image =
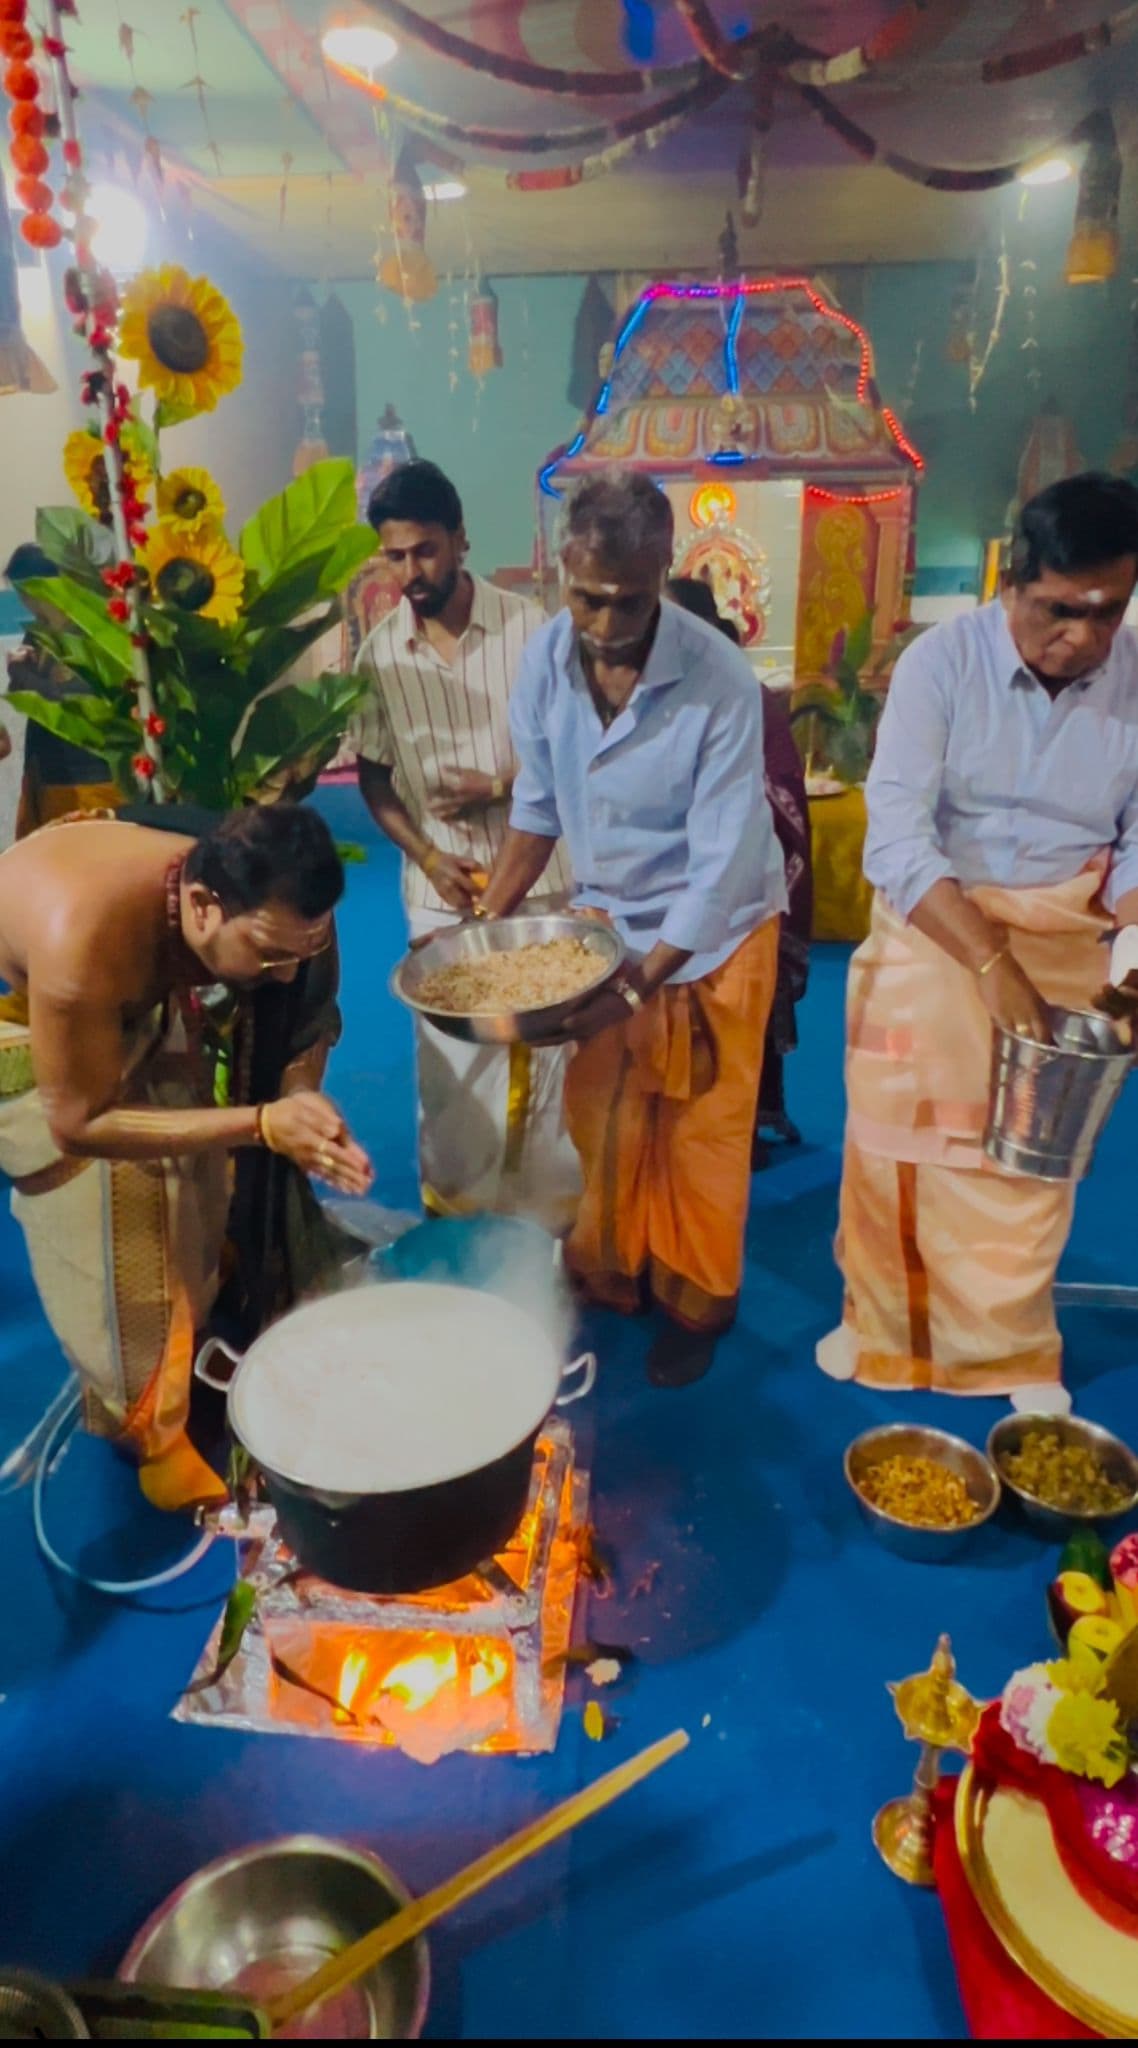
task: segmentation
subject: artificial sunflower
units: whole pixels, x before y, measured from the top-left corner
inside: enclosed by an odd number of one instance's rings
[[[106,523],[110,517],[110,496],[103,441],[97,432],[78,428],[67,436],[63,452],[63,471],[82,509],[91,517]],[[122,434],[122,449],[129,465],[131,480],[138,494],[145,495],[153,480],[151,468],[141,442],[128,424]]]
[[[225,506],[219,486],[206,470],[198,468],[182,468],[171,471],[158,482],[157,509],[159,515],[173,531],[183,535],[197,532],[204,525],[219,527],[225,518]]]
[[[221,532],[207,526],[190,535],[164,520],[153,526],[139,560],[149,576],[152,599],[169,609],[193,613],[221,625],[233,624],[240,613],[245,574],[244,564]]]
[[[121,356],[138,362],[140,385],[154,390],[159,400],[186,417],[214,409],[220,399],[241,382],[243,344],[241,328],[225,297],[204,277],[193,279],[181,266],[165,266],[156,271],[142,273],[127,290],[123,300],[118,347]]]

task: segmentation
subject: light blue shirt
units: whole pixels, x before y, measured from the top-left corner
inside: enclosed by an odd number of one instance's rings
[[[510,702],[510,723],[518,766],[510,823],[520,831],[567,841],[578,903],[607,911],[634,957],[643,958],[659,940],[693,953],[673,979],[694,981],[720,966],[753,930],[786,906],[784,866],[764,788],[761,691],[747,661],[724,635],[675,606],[665,602],[646,668],[619,717],[605,730],[584,677],[570,614],[564,610],[527,642]]]
[[[927,631],[902,654],[892,678],[865,793],[869,820],[864,859],[865,875],[906,918],[938,879],[1026,888],[1065,880],[1081,871],[1102,849],[1111,849],[1112,867],[1104,898],[1108,908],[1138,883],[1138,643],[1126,628],[1119,630],[1106,663],[1052,697],[1021,663],[1000,599]]]

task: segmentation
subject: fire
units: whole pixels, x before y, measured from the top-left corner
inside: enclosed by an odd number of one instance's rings
[[[380,1687],[381,1693],[393,1695],[408,1711],[417,1712],[430,1705],[443,1688],[456,1682],[458,1675],[458,1661],[456,1645],[452,1642],[438,1649],[425,1650],[394,1666],[385,1676]]]
[[[349,1652],[344,1658],[336,1690],[336,1694],[340,1707],[347,1713],[351,1712],[368,1671],[368,1657],[358,1650]]]
[[[502,1684],[508,1676],[510,1667],[508,1658],[498,1649],[487,1647],[471,1670],[469,1689],[472,1700],[483,1696]]]

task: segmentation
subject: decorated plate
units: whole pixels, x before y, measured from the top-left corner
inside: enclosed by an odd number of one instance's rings
[[[960,1777],[955,1804],[956,1839],[963,1869],[985,1919],[1013,1962],[1059,2007],[1105,2038],[1132,2039],[1138,2030],[1138,1933],[1129,1936],[1100,1918],[1069,1881],[1056,1849],[1045,1806],[1028,1795],[980,1784],[969,1764]]]
[[[805,785],[808,798],[813,799],[841,796],[848,793],[851,786],[836,777],[824,775],[808,775],[805,779]]]

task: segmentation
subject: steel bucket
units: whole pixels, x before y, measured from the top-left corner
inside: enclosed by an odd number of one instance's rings
[[[1047,1046],[994,1027],[988,1117],[983,1146],[986,1156],[1010,1173],[1055,1182],[1078,1181],[1088,1173],[1096,1147],[1136,1055],[1122,1046],[1112,1022],[1097,1013],[1051,1010],[1055,1043]]]

